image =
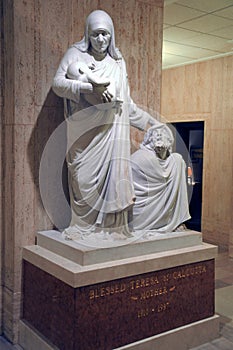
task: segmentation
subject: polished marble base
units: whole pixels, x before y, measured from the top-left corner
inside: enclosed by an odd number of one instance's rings
[[[142,349],[141,342],[145,342],[143,346],[143,350],[147,349],[145,344],[152,338],[157,342],[166,333],[170,335],[174,330],[188,327],[198,322],[204,322],[203,325],[208,324],[207,320],[214,318],[214,259],[217,253],[217,248],[212,245],[197,242],[198,244],[136,256],[93,264],[81,265],[39,245],[27,247],[23,249],[24,269],[24,295],[23,320],[45,337],[50,342],[59,348],[70,350],[89,349],[108,350],[121,347],[126,349],[133,342],[132,349]],[[211,337],[203,341],[210,341]],[[218,332],[213,332],[216,337]]]

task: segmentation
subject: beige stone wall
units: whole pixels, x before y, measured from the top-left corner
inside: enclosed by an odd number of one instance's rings
[[[3,28],[3,15],[2,10],[3,12],[2,2],[0,2],[0,27],[1,31],[0,46],[0,153],[1,165],[2,163],[2,126],[3,106],[3,42],[2,38]],[[2,256],[2,166],[0,166],[0,185],[1,183],[0,192],[0,226],[0,256]],[[0,334],[2,331],[2,259],[0,259]]]
[[[233,240],[230,236],[232,236],[233,218],[232,214],[233,204],[233,188],[232,184],[233,174],[233,101],[233,55],[221,58],[207,61],[163,71],[162,88],[162,113],[169,122],[205,120],[204,145],[204,152],[202,218],[202,231],[206,240],[224,246],[229,246],[229,242]]]
[[[2,185],[3,197],[2,241],[3,249],[3,277],[2,281],[3,289],[3,333],[16,344],[18,333],[18,321],[20,317],[22,264],[21,259],[22,246],[34,244],[36,231],[50,229],[52,225],[41,203],[38,182],[38,174],[40,161],[43,150],[50,135],[63,120],[63,109],[62,100],[55,96],[51,90],[52,80],[61,58],[70,44],[81,39],[85,17],[91,11],[98,8],[105,10],[113,17],[115,23],[117,44],[121,49],[127,63],[132,95],[137,103],[159,110],[160,100],[161,56],[162,34],[162,0],[153,0],[105,1],[53,0],[49,1],[39,0],[22,1],[18,0],[2,1],[4,22],[0,22],[4,27],[4,108],[2,129],[3,133],[3,159],[2,163],[3,175]]]
[[[233,230],[230,231],[229,244],[229,255],[232,259],[233,257]],[[233,208],[233,203],[232,206]],[[232,226],[233,228],[233,225]]]

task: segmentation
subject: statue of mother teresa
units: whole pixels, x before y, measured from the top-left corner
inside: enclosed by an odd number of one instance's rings
[[[137,107],[131,99],[130,94],[125,63],[120,51],[116,48],[113,22],[109,15],[101,10],[95,10],[87,17],[84,38],[70,47],[65,54],[56,73],[53,84],[53,90],[59,96],[64,98],[65,114],[68,132],[68,147],[67,158],[70,199],[72,214],[70,225],[65,231],[66,238],[75,239],[79,237],[83,238],[93,233],[104,232],[111,233],[116,232],[128,237],[132,237],[132,230],[130,226],[130,214],[135,201],[135,197],[130,160],[130,125],[134,126],[141,130],[146,130],[148,126],[160,123],[155,120],[146,112]],[[69,76],[68,72],[71,65],[77,65],[78,75]]]

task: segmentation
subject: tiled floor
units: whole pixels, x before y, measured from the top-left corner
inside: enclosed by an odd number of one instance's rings
[[[216,288],[215,293],[215,312],[221,316],[220,321],[220,338],[217,339],[211,342],[192,349],[193,350],[215,350],[219,349],[224,350],[233,350],[233,259],[229,259],[227,252],[222,252],[218,254],[215,266],[215,284]]]
[[[216,262],[216,272],[215,276],[216,292],[216,302],[215,309],[216,313],[221,316],[220,323],[220,338],[217,339],[211,342],[189,350],[233,350],[233,259],[229,259],[228,253],[223,251],[219,253]],[[0,350],[23,350],[18,346],[13,346],[9,343],[2,337],[0,337]],[[180,350],[176,349],[174,346],[174,350]]]
[[[0,350],[24,350],[18,345],[13,345],[8,342],[5,338],[0,336]],[[33,348],[31,349],[33,350]]]

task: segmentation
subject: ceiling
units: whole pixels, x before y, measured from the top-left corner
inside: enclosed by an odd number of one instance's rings
[[[226,55],[233,54],[233,0],[165,0],[164,5],[163,53],[163,69],[179,66]]]

